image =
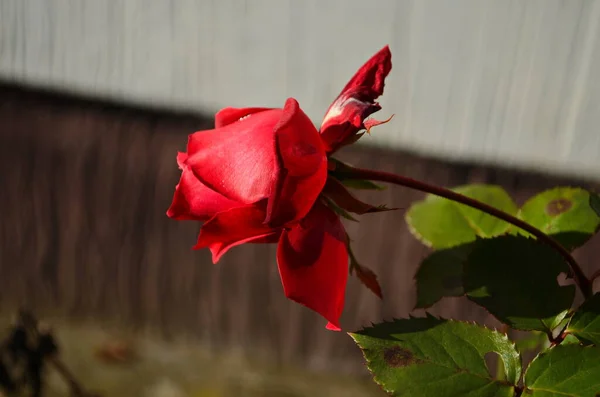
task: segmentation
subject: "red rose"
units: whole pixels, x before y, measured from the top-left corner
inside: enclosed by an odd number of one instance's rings
[[[326,113],[321,130],[317,130],[293,97],[287,100],[283,109],[252,108],[236,109],[227,107],[216,114],[215,129],[197,132],[189,136],[187,153],[178,153],[177,160],[182,174],[167,215],[176,220],[195,220],[204,222],[195,248],[210,248],[215,264],[229,248],[245,243],[278,243],[277,261],[284,290],[287,297],[316,311],[329,321],[328,328],[339,330],[339,321],[343,308],[348,269],[348,244],[345,230],[338,216],[328,207],[334,203],[350,212],[365,213],[375,208],[356,200],[341,184],[328,174],[328,155],[342,146],[353,142],[360,137],[359,131],[379,122],[365,123],[365,118],[381,108],[374,100],[383,93],[384,79],[391,69],[391,55],[387,45],[367,62],[350,81]]]

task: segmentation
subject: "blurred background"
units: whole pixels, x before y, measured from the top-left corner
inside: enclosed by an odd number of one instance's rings
[[[7,322],[16,309],[24,306],[54,325],[66,364],[85,386],[109,396],[382,396],[367,375],[360,353],[346,334],[326,331],[321,317],[284,298],[275,261],[275,246],[237,246],[216,266],[211,264],[209,251],[193,251],[199,224],[169,220],[165,215],[180,174],[174,158],[193,131],[213,128],[213,114],[222,107],[281,107],[287,97],[295,97],[316,125],[348,79],[374,53],[388,43],[394,56],[378,118],[396,117],[339,154],[340,159],[365,167],[391,171],[448,187],[469,183],[500,184],[521,203],[540,190],[557,185],[600,187],[600,0],[380,0],[368,2],[349,0],[0,0],[0,301],[2,321]],[[404,188],[359,194],[369,202],[402,208],[397,212],[362,216],[361,223],[346,224],[358,258],[379,274],[385,298],[382,302],[351,277],[342,324],[346,330],[411,313],[415,300],[413,274],[428,250],[411,236],[404,222],[404,209],[424,195]],[[451,298],[434,305],[432,313],[499,325],[494,319],[461,298]],[[587,271],[600,246],[597,238],[575,254]],[[66,385],[51,371],[48,379],[54,395],[66,395]]]

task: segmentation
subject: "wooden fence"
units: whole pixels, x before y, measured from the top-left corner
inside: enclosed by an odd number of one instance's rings
[[[187,133],[212,127],[212,119],[182,114],[170,114],[155,110],[139,110],[3,85],[0,86],[0,103],[0,294],[3,308],[23,304],[41,313],[56,313],[73,319],[115,323],[132,327],[158,329],[166,336],[189,335],[215,348],[238,348],[246,352],[261,350],[283,363],[300,363],[316,368],[352,371],[364,367],[349,337],[324,330],[325,321],[310,311],[284,298],[276,266],[274,246],[252,245],[233,248],[218,265],[211,265],[209,251],[192,251],[199,226],[193,222],[175,222],[165,215],[180,173],[175,162],[176,151],[185,149]],[[386,298],[381,302],[351,278],[342,325],[350,330],[377,320],[408,315],[416,300],[413,277],[417,264],[429,252],[409,234],[401,211],[363,216],[361,222],[346,225],[359,258],[378,273]],[[583,184],[543,175],[421,158],[407,153],[356,146],[340,152],[340,158],[360,166],[395,172],[447,186],[476,182],[499,184],[506,188],[520,203],[540,190],[558,184]],[[433,313],[495,323],[485,312],[460,298],[446,300],[434,308]],[[406,208],[423,194],[400,188],[360,195],[372,203]],[[589,272],[599,253],[599,239],[576,254]],[[378,129],[377,134],[394,127],[393,123]]]

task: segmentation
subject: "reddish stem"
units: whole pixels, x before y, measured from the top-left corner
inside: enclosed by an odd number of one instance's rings
[[[578,264],[568,251],[559,243],[554,239],[533,226],[511,215],[484,203],[455,192],[446,188],[430,185],[424,182],[400,175],[379,171],[350,167],[343,170],[356,179],[362,179],[374,181],[386,182],[410,188],[451,200],[479,210],[509,223],[526,231],[558,252],[570,266],[576,282],[585,297],[588,298],[592,295],[592,285]]]
[[[552,333],[550,330],[547,334],[551,346],[555,346],[558,345],[563,342],[563,341],[567,335],[565,332],[567,328],[568,325],[565,325],[561,331],[560,331],[556,337],[553,337]]]

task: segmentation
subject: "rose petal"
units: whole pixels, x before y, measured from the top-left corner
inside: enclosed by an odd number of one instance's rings
[[[346,234],[338,216],[318,201],[304,220],[300,224],[282,233],[278,246],[277,261],[285,295],[290,299],[307,307],[320,314],[329,322],[328,329],[339,329],[339,319],[343,311],[346,285],[348,274],[348,254],[346,244]]]
[[[326,329],[334,331],[341,331],[341,328],[338,326],[337,326],[330,322],[328,322],[326,326]]]
[[[283,116],[279,124],[275,127],[277,140],[277,146],[283,168],[284,168],[275,193],[269,199],[266,222],[273,226],[280,226],[302,218],[308,213],[321,191],[327,179],[327,159],[324,147],[318,132],[310,120],[300,108],[297,101],[289,97],[284,107]]]
[[[215,128],[220,128],[238,121],[243,118],[248,116],[252,114],[273,109],[269,108],[237,108],[227,107],[229,108],[224,108],[217,112],[215,116]]]
[[[327,111],[320,130],[321,136],[331,152],[348,143],[347,140],[364,127],[363,122],[367,117],[381,108],[375,101],[383,92],[385,78],[391,69],[391,54],[387,45],[377,53],[362,66],[348,83]]]
[[[265,216],[265,211],[257,206],[246,206],[231,209],[217,214],[202,226],[195,249],[199,249],[207,247],[212,251],[213,263],[217,263],[222,256],[231,248],[238,245],[249,242],[262,242],[260,243],[272,242],[276,236],[279,236],[280,230],[270,228],[263,223]]]
[[[280,236],[281,232],[277,232],[277,233],[266,235],[264,237],[260,237],[247,242],[247,243],[254,244],[273,244],[278,243]]]
[[[342,93],[358,87],[363,88],[367,88],[378,96],[382,95],[384,90],[384,81],[392,67],[391,62],[391,53],[388,46],[386,45],[369,59],[355,74],[342,90]]]
[[[207,220],[218,212],[227,210],[231,208],[240,206],[241,204],[231,200],[212,190],[200,182],[186,164],[187,157],[187,153],[178,153],[177,157],[177,161],[182,173],[174,194],[172,202],[167,212],[168,217],[178,220],[196,220],[200,221]]]
[[[254,203],[270,196],[274,190],[280,174],[280,164],[276,150],[276,142],[274,129],[282,117],[282,109],[275,109],[254,113],[249,117],[242,120],[214,130],[200,131],[190,135],[188,143],[188,153],[189,157],[187,163],[200,181],[212,189],[230,199],[246,204]]]
[[[186,164],[188,156],[186,152],[178,152],[177,155],[176,159],[179,169],[183,170],[187,168],[187,166]]]

